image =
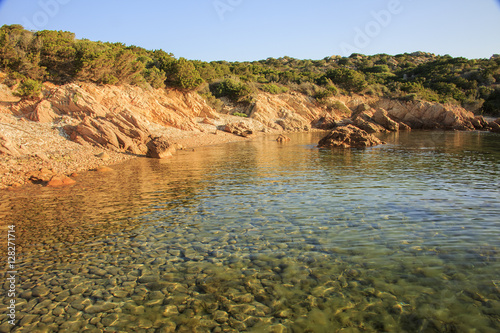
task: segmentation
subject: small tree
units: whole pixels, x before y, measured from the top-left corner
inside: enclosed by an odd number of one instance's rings
[[[200,86],[204,82],[199,73],[196,69],[193,63],[189,61],[184,58],[180,58],[177,60],[171,62],[169,70],[167,74],[168,79],[176,86],[185,89],[194,89]]]

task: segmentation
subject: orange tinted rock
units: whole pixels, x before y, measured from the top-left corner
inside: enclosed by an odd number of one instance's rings
[[[64,185],[63,178],[60,176],[53,176],[48,183],[47,186],[51,187],[55,187],[62,186]]]
[[[47,186],[52,187],[66,186],[75,184],[77,182],[72,179],[64,175],[54,175],[47,184]]]
[[[352,125],[347,125],[336,128],[332,131],[319,142],[317,146],[324,148],[333,148],[337,147],[342,148],[361,148],[384,144],[381,140],[363,130]]]
[[[32,171],[28,172],[25,174],[28,179],[34,182],[49,182],[54,175],[54,174],[53,170],[50,170],[46,168],[42,168],[38,171]]]
[[[44,123],[49,123],[54,121],[58,116],[54,111],[50,102],[46,100],[42,100],[36,107],[35,110],[26,116],[29,119],[33,121]]]
[[[154,137],[147,145],[148,150],[146,156],[150,158],[154,158],[161,159],[172,156],[176,149],[174,145],[169,142],[167,138],[163,137]]]
[[[64,177],[62,181],[63,181],[63,185],[72,185],[76,183],[77,182],[69,177]]]
[[[280,134],[276,140],[277,142],[282,143],[290,141],[290,138],[284,135]]]

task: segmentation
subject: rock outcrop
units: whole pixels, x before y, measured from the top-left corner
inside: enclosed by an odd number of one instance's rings
[[[310,130],[312,126],[319,128],[324,122],[325,129],[334,122],[344,117],[338,112],[318,103],[314,98],[294,92],[291,93],[275,95],[266,93],[261,93],[256,97],[256,101],[249,113],[250,117],[258,121],[270,130],[278,131],[297,132]]]
[[[368,111],[364,111],[360,113],[355,115],[352,120],[353,125],[354,125],[359,128],[370,134],[383,132],[387,132],[387,131],[384,127],[373,120],[372,113]]]
[[[413,129],[435,129],[458,130],[468,130],[483,129],[483,124],[475,118],[474,114],[459,106],[449,104],[445,105],[437,103],[418,101],[414,101],[406,102],[397,100],[381,99],[374,104],[375,108],[386,110],[388,116],[392,119],[396,119]]]
[[[237,122],[239,123],[232,123],[224,125],[221,129],[226,132],[240,136],[244,137],[248,137],[254,134],[254,130],[249,127],[246,123],[242,122]]]
[[[41,170],[28,172],[26,175],[28,179],[35,183],[45,185],[51,187],[56,187],[72,185],[76,183],[76,181],[65,175],[61,174],[57,174],[54,170],[50,170],[46,168],[41,168]]]
[[[145,123],[136,116],[126,111],[105,118],[101,117],[94,118],[85,117],[82,122],[75,126],[68,125],[63,128],[71,140],[80,143],[86,142],[106,148],[137,154],[145,154],[147,150],[145,144],[150,134]]]
[[[279,94],[260,93],[255,96],[255,103],[247,106],[227,106],[224,112],[229,114],[220,114],[212,108],[196,92],[183,92],[176,90],[147,90],[133,86],[100,86],[89,83],[72,83],[59,86],[44,82],[41,100],[21,100],[4,97],[5,103],[0,105],[0,112],[9,113],[42,124],[54,124],[63,129],[69,139],[80,144],[89,144],[115,151],[143,155],[148,151],[147,144],[152,136],[164,135],[165,129],[174,129],[182,131],[217,133],[217,129],[239,136],[247,137],[257,132],[270,132],[275,133],[311,130],[311,127],[330,130],[340,125],[349,123],[369,133],[418,129],[490,130],[500,131],[498,122],[487,122],[481,117],[477,117],[459,106],[419,101],[403,101],[361,96],[345,96],[331,97],[323,104],[311,97],[295,92]],[[8,140],[0,138],[0,153],[15,156],[22,154]],[[241,120],[229,115],[239,110],[249,116]],[[3,90],[8,91],[7,87],[2,84]]]
[[[290,141],[290,138],[282,134],[280,134],[276,140],[277,142],[282,143]]]
[[[153,137],[147,144],[147,152],[146,156],[150,158],[164,159],[172,156],[176,149],[174,145],[170,143],[168,139],[164,137]]]
[[[346,126],[341,126],[331,131],[329,134],[319,141],[318,147],[323,148],[363,148],[378,145],[385,143],[376,137],[357,127],[352,125],[344,125]]]

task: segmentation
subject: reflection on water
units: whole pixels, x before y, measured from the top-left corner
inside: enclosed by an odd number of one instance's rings
[[[1,223],[16,224],[20,255],[16,332],[341,332],[498,332],[500,328],[500,270],[499,255],[500,225],[500,136],[491,133],[451,132],[413,132],[387,135],[388,145],[362,150],[320,150],[315,147],[319,134],[296,134],[288,144],[278,144],[269,137],[249,142],[201,148],[162,161],[139,159],[120,166],[111,174],[85,173],[75,187],[55,189],[33,187],[21,192],[4,192],[0,201]],[[6,328],[6,304],[2,310],[0,331]]]

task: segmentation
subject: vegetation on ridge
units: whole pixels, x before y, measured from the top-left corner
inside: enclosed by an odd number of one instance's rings
[[[20,83],[16,94],[26,98],[35,98],[40,94],[41,82],[48,81],[60,84],[76,81],[92,82],[98,84],[128,84],[141,86],[145,88],[164,88],[169,87],[187,90],[196,90],[215,108],[221,110],[225,102],[242,103],[253,103],[252,95],[259,90],[274,94],[296,91],[316,98],[319,103],[325,103],[332,95],[354,93],[412,100],[417,99],[447,103],[457,103],[474,112],[500,116],[500,56],[489,59],[469,59],[435,55],[421,52],[391,56],[384,54],[369,56],[354,54],[349,57],[329,57],[319,60],[301,60],[287,57],[249,62],[232,62],[222,61],[206,62],[181,58],[177,59],[170,53],[160,50],[151,51],[135,46],[127,46],[121,43],[94,42],[84,39],[78,41],[73,33],[60,31],[28,31],[19,25],[4,25],[0,30],[0,69],[9,74],[3,83],[13,86]]]

